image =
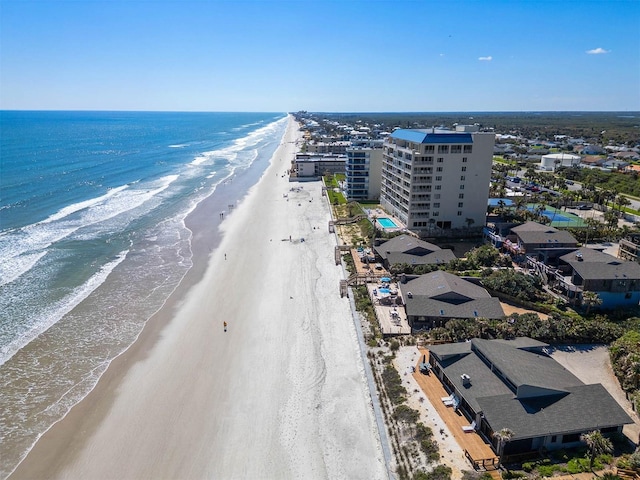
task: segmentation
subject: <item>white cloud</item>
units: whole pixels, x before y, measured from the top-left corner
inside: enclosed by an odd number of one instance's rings
[[[492,56],[486,56],[482,57],[479,57],[478,60],[481,61],[492,61]]]
[[[586,51],[587,54],[591,54],[595,55],[602,54],[610,53],[610,51],[604,49],[599,47],[599,48],[594,49]]]

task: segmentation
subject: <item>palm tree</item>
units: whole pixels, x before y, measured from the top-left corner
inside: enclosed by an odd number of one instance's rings
[[[504,428],[499,431],[493,433],[493,437],[498,441],[498,450],[499,458],[498,469],[502,463],[505,446],[513,437],[515,433],[508,428]]]
[[[594,460],[597,455],[613,452],[613,446],[611,440],[603,436],[599,430],[595,430],[581,435],[580,440],[586,443],[590,451],[590,462],[589,467],[592,471]]]
[[[622,212],[623,207],[627,206],[631,204],[631,202],[626,196],[622,194],[619,194],[615,197],[614,202],[621,214]]]
[[[473,218],[467,217],[469,218],[465,218],[465,223],[467,224],[467,228],[468,230],[471,226],[471,225],[475,223],[475,220]]]
[[[586,314],[588,314],[590,310],[593,306],[597,306],[602,304],[603,302],[597,293],[592,291],[584,291],[582,295],[582,301],[587,307]]]

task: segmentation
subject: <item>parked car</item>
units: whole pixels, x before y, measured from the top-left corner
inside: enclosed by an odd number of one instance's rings
[[[574,182],[570,180],[566,180],[565,183],[567,185],[574,185]]]
[[[592,207],[588,205],[584,204],[581,204],[576,207],[579,210],[590,210]]]

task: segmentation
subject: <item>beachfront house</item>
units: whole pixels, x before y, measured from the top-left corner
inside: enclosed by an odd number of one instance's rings
[[[476,125],[458,125],[455,131],[440,129],[417,130],[397,129],[387,137],[383,145],[382,178],[380,202],[385,211],[401,221],[410,230],[422,236],[430,236],[436,233],[445,235],[448,230],[461,234],[472,226],[477,228],[484,227],[489,190],[495,133],[480,132]]]
[[[559,257],[578,248],[578,241],[569,232],[535,222],[530,221],[525,223],[511,228],[503,244],[504,249],[512,255],[515,261],[524,262],[527,256],[535,260],[548,265],[557,263]]]
[[[482,287],[472,283],[450,273],[439,270],[411,279],[407,276],[403,276],[399,285],[405,307],[408,322],[413,332],[442,326],[451,319],[475,319],[479,318],[496,319],[503,319],[505,315],[499,300],[493,297]]]
[[[393,238],[379,245],[374,246],[374,250],[381,259],[384,266],[388,269],[394,265],[406,264],[411,266],[426,265],[442,265],[448,263],[456,258],[453,252],[449,249],[442,249],[436,245],[419,239],[413,236],[404,234]]]
[[[570,301],[578,302],[583,300],[583,292],[595,292],[602,302],[598,307],[604,309],[610,309],[618,307],[629,307],[638,306],[640,299],[640,264],[619,258],[591,248],[580,248],[559,258],[558,269],[553,271],[553,275],[547,275],[549,285],[562,294]]]
[[[467,342],[429,346],[429,361],[432,371],[451,395],[447,404],[464,414],[480,433],[498,450],[497,441],[492,434],[506,428],[513,432],[513,437],[504,447],[505,456],[580,446],[580,435],[598,429],[606,436],[622,431],[623,425],[633,423],[631,419],[601,384],[585,384],[549,356],[549,345],[526,337],[512,340],[493,340],[473,339]]]

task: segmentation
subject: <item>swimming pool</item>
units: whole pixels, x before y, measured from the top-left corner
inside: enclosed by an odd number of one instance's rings
[[[397,226],[390,218],[383,217],[376,219],[383,228],[398,228],[398,224]]]

